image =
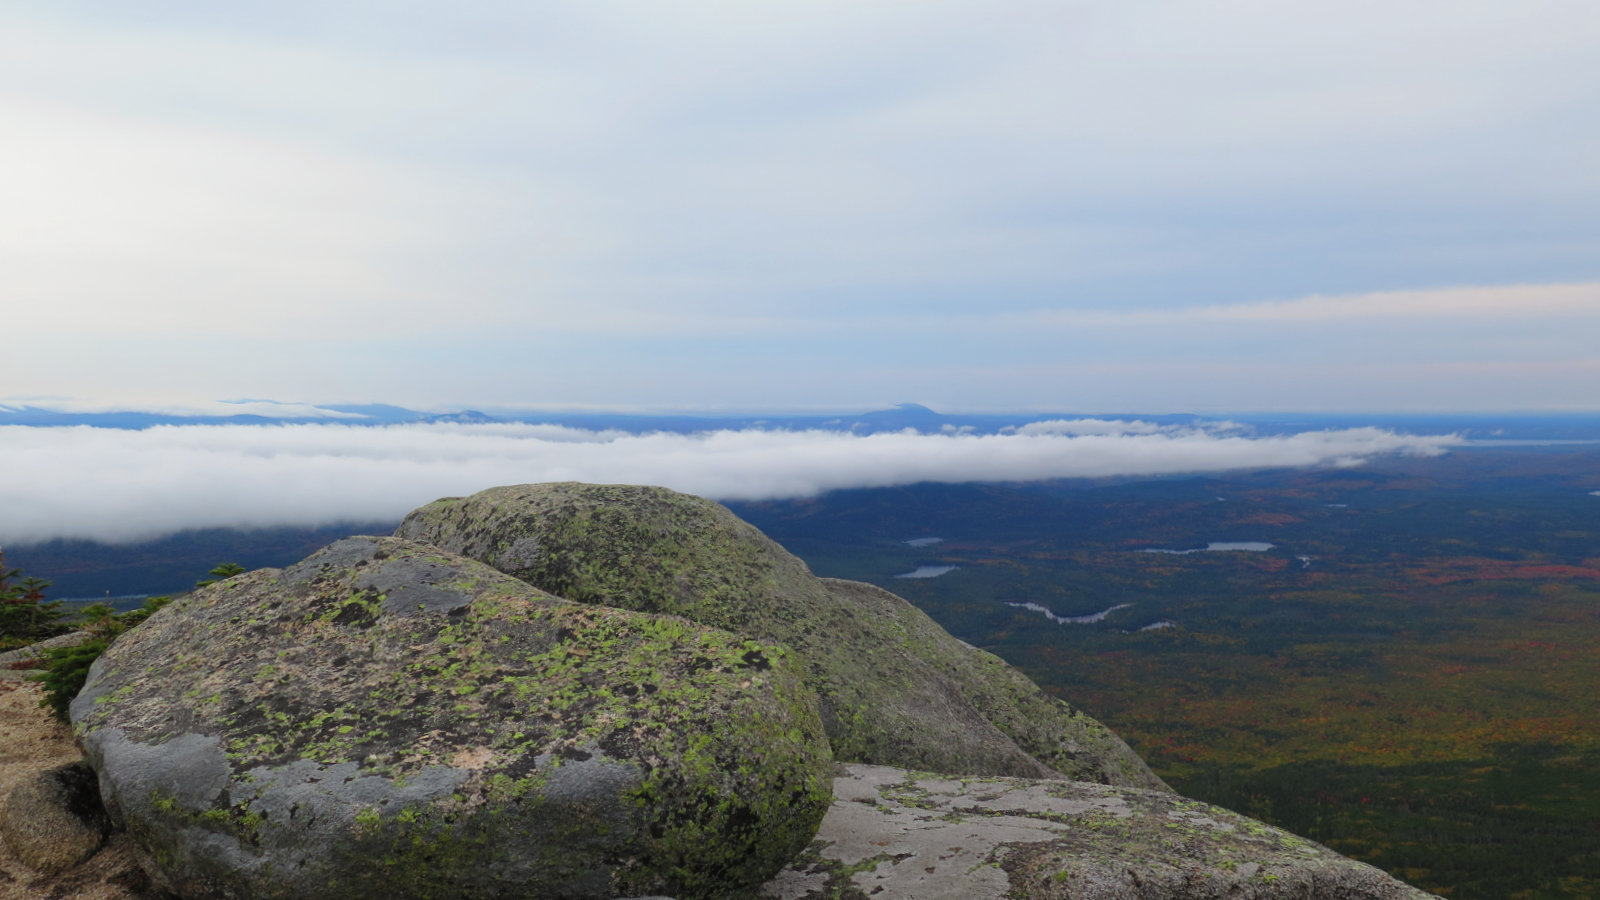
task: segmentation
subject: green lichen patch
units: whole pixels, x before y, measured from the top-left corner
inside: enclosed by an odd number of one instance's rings
[[[396,533],[472,557],[565,599],[651,612],[664,612],[788,647],[798,656],[820,701],[824,721],[836,758],[949,772],[1070,778],[1164,789],[1163,785],[1119,738],[1099,723],[1051,697],[997,658],[962,644],[904,600],[874,586],[814,577],[803,563],[717,503],[660,488],[562,483],[494,488],[467,498],[448,498],[415,510]]]
[[[316,897],[365,896],[364,878],[382,877],[398,897],[501,896],[507,885],[566,885],[550,896],[601,897],[666,893],[685,898],[714,896],[760,883],[809,841],[828,803],[831,764],[815,701],[783,647],[669,617],[565,602],[482,565],[396,537],[341,541],[297,566],[237,576],[171,605],[112,647],[74,710],[77,732],[117,779],[117,759],[138,760],[116,797],[167,871],[169,886],[186,896],[290,896],[317,878]],[[177,784],[158,751],[171,744],[222,773],[212,792],[135,790],[146,783]],[[185,832],[213,834],[216,853],[198,856]]]

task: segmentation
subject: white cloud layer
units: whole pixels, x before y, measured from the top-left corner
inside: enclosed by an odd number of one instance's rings
[[[1369,427],[1259,438],[1195,429],[1164,429],[1153,434],[1114,425],[1104,433],[1084,433],[1088,423],[1079,423],[1078,434],[932,435],[907,432],[864,436],[822,431],[720,431],[689,435],[598,433],[541,425],[270,426],[166,426],[134,431],[74,427],[54,428],[0,427],[0,543],[68,537],[127,542],[196,527],[309,526],[341,521],[393,519],[440,496],[463,495],[496,485],[560,480],[654,484],[724,500],[811,496],[832,489],[897,485],[926,481],[952,482],[1146,475],[1267,467],[1349,466],[1385,454],[1436,455],[1460,440],[1453,436],[1408,436]]]

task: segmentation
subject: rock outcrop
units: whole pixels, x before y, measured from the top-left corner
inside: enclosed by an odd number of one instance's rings
[[[262,570],[223,581],[175,602],[117,641],[96,664],[71,713],[112,818],[135,838],[156,883],[188,900],[207,898],[505,897],[600,898],[667,893],[680,898],[719,897],[756,888],[809,843],[828,804],[831,764],[814,697],[783,647],[665,616],[566,602],[470,560],[397,538],[350,538],[284,570]]]
[[[813,846],[796,862],[763,888],[762,896],[771,900],[995,900],[1006,898],[1054,900],[1421,900],[1432,896],[1307,840],[1219,808],[1160,792],[1073,782],[999,778],[955,778],[877,766],[851,765],[834,782],[835,799]]]
[[[953,773],[1063,778],[1165,790],[1137,755],[1103,725],[1045,693],[997,657],[961,643],[905,600],[867,584],[816,578],[804,563],[717,503],[661,488],[560,483],[494,488],[466,498],[446,498],[412,512],[396,532],[487,563],[548,592],[575,601],[681,615],[694,622],[789,646],[805,665],[837,759]]]
[[[940,900],[1268,900],[1417,900],[1430,896],[1307,840],[1170,792],[1113,733],[1045,693],[997,658],[961,643],[899,597],[870,585],[822,578],[720,505],[657,488],[560,484],[511,487],[432,504],[409,515],[396,538],[348,538],[285,570],[262,570],[226,580],[175,602],[112,644],[71,710],[119,846],[136,845],[155,887],[187,900],[534,897],[654,900]],[[53,793],[40,802],[64,809],[73,802]]]
[[[99,799],[96,775],[88,765],[76,762],[45,770],[16,784],[0,804],[0,836],[9,851],[28,868],[45,875],[58,874],[81,864],[100,849],[110,828]]]
[[[59,648],[76,646],[90,640],[93,636],[89,631],[73,631],[0,654],[0,681],[22,681],[38,673],[35,667],[42,666],[49,650]]]
[[[22,861],[9,849],[19,835],[0,841],[0,900],[135,900],[138,886],[149,881],[135,864],[129,837],[114,829],[99,850],[84,863],[54,874],[46,874]],[[71,729],[59,723],[41,701],[43,694],[40,684],[0,680],[0,798],[7,798],[21,786],[54,769],[83,761],[83,756],[73,741]],[[44,818],[29,815],[7,820],[6,829],[20,832],[21,841],[48,840]],[[83,794],[64,795],[52,791],[38,796],[42,800],[66,804],[56,814],[82,819],[72,808]],[[98,785],[93,785],[91,800],[99,806]]]

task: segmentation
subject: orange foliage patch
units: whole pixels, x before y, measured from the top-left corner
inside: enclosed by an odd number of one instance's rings
[[[1600,568],[1580,566],[1545,564],[1532,564],[1516,561],[1466,557],[1431,561],[1424,565],[1409,569],[1408,573],[1423,583],[1434,585],[1440,585],[1469,580],[1499,580],[1510,579],[1533,580],[1556,580],[1577,579],[1600,580]]]

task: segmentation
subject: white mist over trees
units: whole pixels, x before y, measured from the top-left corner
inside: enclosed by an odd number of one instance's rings
[[[196,527],[318,526],[341,521],[396,519],[408,510],[442,496],[469,494],[495,485],[552,481],[653,484],[727,501],[812,496],[829,490],[919,483],[1139,476],[1269,467],[1350,466],[1386,454],[1436,455],[1459,440],[1453,436],[1412,436],[1370,427],[1261,437],[1195,428],[1151,428],[1140,422],[1076,422],[1054,432],[982,435],[903,432],[862,435],[831,431],[725,430],[692,434],[600,432],[545,425],[241,426],[164,426],[135,431],[81,427],[0,427],[0,543],[83,538],[115,542],[147,539]]]

